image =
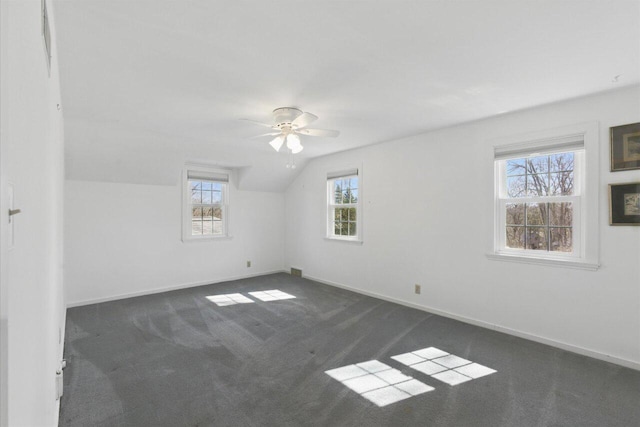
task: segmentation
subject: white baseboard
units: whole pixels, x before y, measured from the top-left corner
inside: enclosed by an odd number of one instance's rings
[[[66,332],[66,312],[68,308],[64,307],[64,313],[62,316],[60,327],[60,342],[58,345],[58,352],[57,356],[59,361],[62,361],[64,358],[64,351]],[[62,397],[56,400],[55,407],[55,414],[54,425],[59,425],[60,405],[61,405]],[[63,386],[63,393],[66,391]]]
[[[335,282],[305,275],[304,278],[332,286],[402,305],[445,317],[488,329],[493,330],[532,341],[544,344],[582,355],[612,363],[625,367],[640,371],[640,363],[577,346],[557,341],[525,332],[494,324],[444,311],[430,307],[420,305],[373,292],[367,291]]]
[[[274,270],[272,271],[268,271],[219,279],[210,280],[186,283],[159,288],[150,289],[104,297],[71,302],[67,302],[66,307],[70,308],[100,303],[135,297],[148,295],[182,289],[231,281],[272,274],[277,273],[288,272],[285,270]]]

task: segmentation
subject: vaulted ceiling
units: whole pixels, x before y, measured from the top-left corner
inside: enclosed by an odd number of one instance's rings
[[[153,184],[177,184],[180,166],[187,160],[238,168],[241,189],[283,191],[309,158],[408,136],[433,129],[611,89],[640,83],[640,2],[615,0],[599,1],[454,1],[349,1],[73,0],[54,1],[65,126],[67,178]],[[268,144],[270,138],[248,139],[264,129],[238,119],[245,118],[269,122],[274,107],[293,106],[320,116],[314,127],[341,130],[340,138],[303,138],[304,151],[296,156],[298,169],[286,169],[287,155],[275,152]]]

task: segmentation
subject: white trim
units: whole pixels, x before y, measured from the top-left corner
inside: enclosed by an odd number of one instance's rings
[[[567,351],[618,365],[640,371],[640,362],[636,362],[631,360],[621,358],[585,348],[565,343],[540,336],[494,324],[468,317],[455,314],[427,306],[424,306],[373,292],[366,291],[339,283],[313,277],[306,275],[304,278],[357,293],[427,312],[491,330],[503,333],[547,345]]]
[[[105,297],[69,302],[66,303],[66,307],[70,308],[94,304],[142,296],[173,291],[188,288],[214,284],[230,281],[245,279],[260,276],[284,272],[287,272],[284,270],[274,270],[244,275],[241,275],[218,279],[202,281],[186,283],[164,287],[126,293]]]
[[[195,243],[203,243],[220,240],[232,240],[235,236],[227,235],[205,235],[203,236],[191,236],[188,238],[182,240],[182,243],[188,243],[186,244]]]
[[[355,168],[346,170],[342,171],[332,172],[327,173],[327,180],[331,180],[334,179],[347,177],[352,176],[358,176],[358,168]]]
[[[364,243],[362,240],[346,238],[325,236],[323,240],[329,241],[340,242],[358,245],[362,245]]]
[[[61,329],[60,337],[61,341],[58,345],[59,352],[58,355],[58,361],[64,360],[65,349],[66,337],[66,326],[67,312],[67,308],[65,305],[64,310],[64,315],[62,316],[61,323],[59,326]],[[63,397],[61,396],[55,403],[56,413],[55,417],[56,425],[59,423],[60,407]],[[63,385],[63,395],[66,390]],[[64,384],[64,370],[63,372],[63,382]]]
[[[600,265],[596,263],[592,263],[584,261],[578,261],[573,259],[559,258],[551,258],[528,256],[512,253],[503,253],[500,252],[496,253],[487,253],[486,257],[491,260],[498,261],[506,261],[549,266],[558,267],[563,267],[593,271],[597,271]]]

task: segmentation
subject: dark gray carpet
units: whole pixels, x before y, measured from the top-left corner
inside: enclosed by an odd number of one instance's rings
[[[60,425],[67,426],[533,426],[640,426],[640,372],[423,312],[284,274],[266,276],[69,309],[67,315],[65,388],[61,406]],[[380,408],[323,372],[374,358],[436,389]],[[393,360],[390,356],[432,346],[495,369],[497,373],[452,387]],[[298,297],[294,299],[234,305],[220,307],[205,298],[211,295],[248,292],[275,288]]]

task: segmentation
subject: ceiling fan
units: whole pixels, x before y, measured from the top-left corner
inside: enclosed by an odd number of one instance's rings
[[[273,110],[274,124],[269,124],[247,119],[243,120],[270,128],[274,131],[256,136],[254,138],[266,136],[276,136],[269,144],[278,152],[286,141],[286,147],[290,150],[292,154],[296,154],[302,151],[303,147],[300,139],[300,135],[327,137],[337,137],[340,131],[321,129],[313,129],[306,127],[318,119],[318,117],[312,114],[293,107],[283,107]]]

